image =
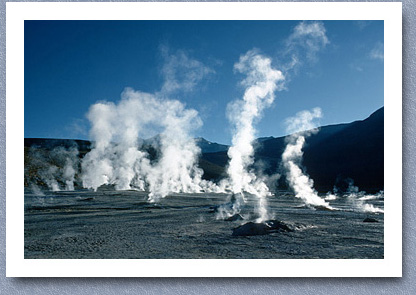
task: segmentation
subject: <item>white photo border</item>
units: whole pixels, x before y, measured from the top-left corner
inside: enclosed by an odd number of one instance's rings
[[[124,2],[54,2],[7,2],[6,7],[6,189],[6,277],[13,277],[402,277],[402,4],[389,2],[320,2],[316,3],[284,2]],[[24,111],[24,20],[180,20],[384,20],[384,66],[385,144],[384,149],[385,170],[384,259],[118,259],[24,259],[24,189],[23,185]]]

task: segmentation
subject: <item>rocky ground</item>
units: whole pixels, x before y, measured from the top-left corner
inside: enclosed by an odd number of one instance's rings
[[[302,206],[301,201],[286,193],[280,193],[269,199],[270,212],[274,214],[273,219],[283,222],[291,231],[271,231],[264,235],[244,236],[233,236],[233,230],[242,225],[255,219],[254,210],[256,204],[255,200],[249,200],[241,213],[242,218],[232,218],[228,221],[216,218],[216,206],[227,202],[227,194],[176,194],[165,198],[156,203],[146,202],[147,195],[143,192],[102,190],[97,192],[85,191],[63,192],[45,192],[41,195],[25,190],[25,258],[80,259],[84,258],[103,259],[139,259],[148,258],[152,259],[241,258],[293,259],[306,258],[384,258],[384,215],[363,213],[352,210],[349,202],[341,199],[330,204],[343,210],[333,211],[316,210]],[[373,219],[377,222],[362,222],[367,218]],[[382,199],[375,205],[382,206]]]

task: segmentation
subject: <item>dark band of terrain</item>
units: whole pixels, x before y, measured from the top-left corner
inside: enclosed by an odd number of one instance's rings
[[[332,190],[335,184],[340,190],[346,189],[351,180],[362,190],[370,193],[374,193],[384,189],[384,106],[364,120],[343,124],[324,126],[320,128],[319,132],[306,138],[302,165],[306,172],[314,181],[314,188],[321,193],[325,193]],[[91,149],[91,142],[82,140],[54,139],[25,138],[25,185],[32,183],[43,186],[42,180],[37,176],[37,167],[30,155],[29,148],[34,147],[46,154],[51,150],[57,147],[62,147],[66,148],[75,147],[79,149],[79,157],[83,157]],[[228,146],[210,142],[202,138],[198,138],[197,143],[201,149],[202,153],[199,159],[199,167],[204,170],[203,178],[209,180],[216,181],[225,176],[225,170],[229,159],[227,153]],[[287,142],[285,137],[257,138],[254,169],[258,169],[267,174],[282,173],[281,164],[281,157]],[[158,160],[157,140],[148,141],[144,140],[141,148],[147,151],[151,160]],[[277,189],[287,189],[285,177],[281,177],[277,185]],[[78,179],[75,187],[82,187]]]

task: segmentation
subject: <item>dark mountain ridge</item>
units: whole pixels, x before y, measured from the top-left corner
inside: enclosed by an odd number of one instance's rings
[[[79,150],[90,150],[91,146],[91,142],[86,140],[70,139],[64,139],[44,138],[25,138],[24,141],[24,146],[27,147],[33,147],[42,148],[47,150],[51,150],[55,148],[60,147],[66,148],[66,149],[75,147]]]
[[[314,181],[315,188],[320,192],[326,192],[332,190],[335,185],[340,189],[345,189],[351,181],[362,190],[369,192],[375,192],[384,189],[384,107],[376,111],[366,119],[350,123],[331,125],[320,127],[319,132],[310,136],[306,140],[302,165],[305,171]],[[201,149],[202,153],[199,160],[199,165],[204,171],[204,179],[218,180],[224,176],[227,163],[229,159],[227,154],[228,146],[207,141],[203,138],[196,138],[196,142]],[[284,173],[281,168],[281,157],[286,145],[286,137],[265,137],[256,140],[255,167],[260,167],[267,174]],[[92,145],[90,141],[82,140],[56,139],[25,138],[25,148],[36,147],[47,151],[59,147],[67,148],[76,147],[79,151],[79,156],[82,157],[90,150]],[[157,147],[152,147],[152,141],[143,141],[143,147],[153,158],[157,158]],[[281,177],[279,186],[286,189],[285,177]],[[29,165],[30,159],[25,156],[25,166]]]

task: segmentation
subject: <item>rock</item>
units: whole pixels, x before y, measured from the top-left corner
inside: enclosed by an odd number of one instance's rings
[[[367,217],[367,218],[364,219],[363,222],[367,222],[374,223],[379,221],[377,220],[376,219]]]
[[[323,206],[314,206],[315,210],[320,211],[333,211],[333,209],[329,207]]]
[[[290,228],[284,223],[280,221],[274,220],[270,220],[265,222],[268,227],[269,227],[269,231],[278,231],[291,232],[294,231]]]
[[[243,220],[244,218],[239,214],[236,214],[232,215],[232,216],[225,219],[223,220],[228,221],[234,221]]]
[[[309,209],[309,207],[305,205],[297,205],[299,206],[295,206],[292,208],[299,209]]]
[[[94,197],[86,197],[88,198],[79,199],[77,200],[82,202],[85,201],[91,201],[95,199]]]
[[[264,235],[273,233],[278,232],[290,232],[294,231],[287,226],[287,225],[280,221],[274,220],[270,220],[260,223],[248,222],[234,229],[233,230],[232,236],[245,236]]]

